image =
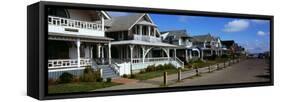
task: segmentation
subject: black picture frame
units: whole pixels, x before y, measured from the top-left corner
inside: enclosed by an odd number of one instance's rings
[[[45,1],[42,1],[32,4],[27,7],[27,55],[27,95],[35,98],[41,100],[69,98],[93,97],[102,96],[120,95],[137,94],[152,93],[169,92],[182,91],[201,90],[212,89],[235,88],[245,87],[264,86],[272,86],[274,83],[274,70],[273,72],[274,66],[274,46],[273,42],[274,28],[274,17],[271,15],[240,14],[236,13],[207,12],[203,11],[193,11],[185,10],[165,9],[151,8],[137,7],[128,7],[122,6],[104,5],[86,4],[74,3],[52,2]],[[177,87],[145,89],[137,89],[121,90],[113,91],[78,93],[71,93],[51,95],[47,94],[47,73],[48,75],[46,53],[48,29],[47,22],[47,7],[52,7],[50,6],[69,8],[84,9],[107,10],[115,11],[138,12],[161,13],[165,14],[186,15],[202,16],[217,17],[245,18],[254,19],[259,19],[270,20],[270,57],[271,55],[270,64],[270,82],[258,82],[252,83],[234,84],[212,85]]]

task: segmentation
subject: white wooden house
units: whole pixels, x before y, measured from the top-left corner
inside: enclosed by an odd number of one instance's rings
[[[62,73],[66,71],[71,73],[77,75],[81,74],[85,66],[91,66],[96,69],[98,64],[110,64],[110,50],[108,50],[110,45],[111,38],[105,37],[105,31],[104,20],[112,19],[107,13],[103,11],[85,10],[69,9],[53,8],[49,8],[48,11],[48,64],[49,78],[56,78]]]
[[[203,61],[205,58],[205,57],[209,57],[214,55],[219,56],[221,56],[223,51],[221,41],[219,37],[215,37],[210,34],[205,34],[207,35],[202,35],[192,36],[192,40],[191,41],[193,42],[193,46],[199,48],[200,50],[200,57]]]
[[[200,52],[199,48],[193,46],[192,37],[188,34],[187,34],[186,30],[169,30],[171,31],[167,31],[161,32],[161,38],[162,38],[164,42],[172,44],[179,46],[177,49],[177,57],[186,63],[187,63],[192,60],[196,60],[196,59],[200,58]]]
[[[49,78],[57,78],[64,72],[68,72],[75,75],[81,75],[81,74],[86,66],[90,66],[95,69],[97,68],[101,69],[102,78],[115,77],[125,74],[130,74],[145,68],[149,65],[153,65],[166,64],[170,63],[177,67],[183,67],[183,62],[176,57],[176,52],[173,57],[169,55],[170,48],[175,50],[178,46],[165,43],[162,42],[157,26],[147,14],[136,14],[128,16],[118,17],[110,17],[107,13],[103,11],[70,9],[50,8],[48,11],[48,66]],[[161,49],[161,54],[157,51]]]
[[[105,26],[109,27],[106,31],[106,36],[115,39],[111,42],[112,62],[119,66],[120,75],[125,74],[130,74],[138,71],[145,68],[150,65],[166,64],[170,63],[177,67],[183,67],[184,63],[176,57],[176,53],[172,56],[169,55],[171,49],[176,50],[178,46],[162,42],[159,31],[156,24],[153,21],[148,14],[144,13],[138,14],[133,14],[125,16],[115,17],[111,19],[105,21]]]

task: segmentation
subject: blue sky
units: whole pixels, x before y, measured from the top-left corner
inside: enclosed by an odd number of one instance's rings
[[[251,52],[252,53],[257,53],[267,51],[269,50],[270,40],[269,42],[270,34],[270,22],[266,20],[248,19],[232,18],[214,17],[192,16],[175,15],[155,14],[150,14],[151,17],[154,22],[157,25],[159,30],[162,31],[173,30],[186,29],[188,34],[192,36],[197,35],[201,35],[210,33],[211,35],[216,36],[221,38],[221,40],[234,40],[240,45],[247,49],[247,51]],[[132,13],[120,12],[109,12],[109,13],[112,17],[117,16],[123,16],[131,14]]]

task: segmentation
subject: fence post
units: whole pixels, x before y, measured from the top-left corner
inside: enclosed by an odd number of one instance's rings
[[[104,76],[103,75],[103,71],[100,67],[99,72],[100,70],[100,77]]]
[[[199,72],[198,67],[194,67],[196,68],[196,76],[199,76]]]
[[[210,74],[211,71],[211,66],[210,65],[208,66],[209,72]]]
[[[164,72],[164,80],[163,81],[165,87],[167,84],[167,72]]]
[[[178,72],[178,81],[181,81],[181,69],[179,69]]]
[[[220,69],[219,64],[218,62],[217,64],[217,70],[219,70]]]

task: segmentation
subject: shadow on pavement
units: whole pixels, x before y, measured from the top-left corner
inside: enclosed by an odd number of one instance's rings
[[[258,75],[255,77],[261,78],[270,79],[270,75]]]

